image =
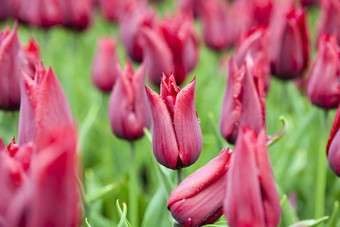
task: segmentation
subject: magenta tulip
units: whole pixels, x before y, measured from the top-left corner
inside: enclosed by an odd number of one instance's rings
[[[230,160],[232,155],[232,151],[228,149],[223,149],[219,155],[215,158],[189,176],[182,182],[178,186],[175,190],[172,191],[168,202],[168,208],[174,218],[180,225],[193,227],[214,223],[223,213],[223,200],[225,192],[226,184],[225,178],[230,164]]]
[[[80,202],[80,195],[77,188],[77,182],[76,173],[77,169],[76,158],[76,138],[74,129],[70,128],[61,128],[53,130],[52,134],[47,133],[40,137],[40,142],[45,146],[40,146],[40,150],[36,152],[32,159],[32,163],[28,178],[23,184],[9,203],[5,219],[8,226],[24,226],[28,227],[41,226],[77,226],[81,214],[78,207]]]
[[[154,28],[156,21],[156,15],[155,11],[149,8],[143,4],[133,4],[121,17],[119,25],[121,37],[124,47],[129,57],[133,60],[137,62],[143,62],[143,37],[141,33],[141,29],[145,27],[150,28]]]
[[[118,60],[116,56],[116,46],[115,42],[112,38],[104,37],[97,41],[97,49],[93,59],[92,68],[92,81],[95,86],[102,91],[105,92],[111,91],[115,83],[116,79],[121,73],[121,69],[120,69]]]
[[[1,4],[0,11],[0,21],[7,19],[10,15],[11,9],[11,0],[0,0],[0,6]]]
[[[248,59],[240,69],[235,65],[234,59],[229,60],[229,66],[228,81],[223,103],[220,119],[220,131],[223,137],[230,143],[234,144],[238,136],[239,128],[245,126],[249,126],[254,129],[257,133],[265,126],[265,104],[263,88],[263,82],[262,75],[258,74],[256,67],[251,59]]]
[[[167,77],[163,77],[161,84],[161,88],[160,95],[153,91],[148,87],[146,87],[146,91],[152,115],[152,143],[154,155],[159,163],[171,169],[177,169],[191,165],[197,160],[201,152],[202,146],[202,136],[195,107],[195,88],[196,78],[180,91],[176,84],[175,77],[171,74]]]
[[[340,28],[339,30],[340,24],[340,2],[337,0],[320,0],[320,15],[317,23],[318,37],[320,38],[322,35],[324,33],[332,35],[333,34],[337,37],[337,41],[339,45],[340,43]]]
[[[134,140],[143,136],[144,134],[143,128],[149,128],[150,124],[150,116],[146,96],[144,89],[145,73],[145,66],[143,63],[134,75],[132,65],[127,61],[125,72],[120,75],[117,82],[112,91],[109,103],[109,117],[112,131],[117,137],[129,140]]]
[[[276,227],[279,223],[281,215],[281,211],[280,202],[274,179],[271,168],[266,145],[266,137],[265,130],[261,130],[258,136],[251,128],[243,127],[240,130],[239,138],[236,143],[233,155],[226,179],[226,188],[223,208],[229,227],[251,226],[256,227]]]
[[[68,28],[80,30],[86,29],[90,24],[92,19],[92,0],[82,0],[78,1],[72,0],[71,1],[67,0],[59,0],[59,8],[61,15],[62,21],[62,25]]]
[[[20,146],[30,141],[38,138],[42,135],[55,130],[58,127],[65,127],[74,125],[73,119],[69,104],[59,81],[51,68],[49,68],[47,72],[42,64],[37,66],[35,75],[33,79],[24,73],[23,78],[23,82],[21,87],[22,91],[20,111],[18,137],[18,144]]]
[[[319,2],[319,0],[300,0],[301,5],[306,6],[310,6],[317,5]]]
[[[270,44],[268,49],[271,63],[271,71],[273,75],[282,80],[288,80],[302,76],[303,71],[307,68],[309,59],[309,40],[306,22],[306,15],[303,8],[295,8],[292,2],[286,2],[284,3],[277,3],[273,15],[270,26],[271,30],[271,37]]]
[[[313,104],[323,108],[328,109],[334,108],[338,106],[340,101],[340,52],[338,44],[335,36],[330,36],[326,34],[320,38],[320,40],[316,59],[309,74],[306,90],[307,90],[307,95]]]
[[[340,109],[339,106],[333,123],[333,124],[329,137],[326,149],[329,165],[333,172],[338,176],[340,176],[340,135],[339,131],[340,125]]]

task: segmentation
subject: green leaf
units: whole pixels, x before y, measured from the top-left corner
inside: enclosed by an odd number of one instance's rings
[[[123,203],[123,211],[121,208],[119,204],[119,200],[116,201],[116,206],[118,211],[119,217],[120,215],[120,220],[118,225],[116,226],[119,227],[131,227],[131,225],[127,219],[126,216],[127,211],[127,207],[125,203]]]
[[[118,186],[114,183],[107,185],[88,195],[87,194],[85,199],[86,203],[90,203],[96,200],[105,196],[114,190],[114,189]]]
[[[143,218],[142,227],[157,226],[170,226],[171,224],[172,219],[170,216],[170,212],[166,209],[167,205],[167,200],[165,196],[164,187],[160,186],[155,193],[149,203],[147,207]],[[165,217],[169,217],[170,218],[165,218]]]
[[[280,203],[281,208],[286,201],[287,199],[288,198],[286,194],[284,194],[280,202]]]
[[[279,132],[272,136],[269,136],[267,140],[267,146],[269,146],[273,144],[282,138],[285,133],[287,128],[288,128],[288,121],[285,116],[281,115],[279,118],[281,121],[283,125],[281,130]]]
[[[291,227],[308,227],[315,226],[329,219],[329,217],[328,216],[324,216],[324,217],[317,219],[304,220],[296,223],[290,226]]]
[[[93,227],[89,224],[88,219],[88,218],[85,218],[85,223],[87,227]]]
[[[337,224],[339,217],[339,202],[337,201],[335,201],[334,206],[330,220],[328,222],[327,227],[336,227],[337,225]]]

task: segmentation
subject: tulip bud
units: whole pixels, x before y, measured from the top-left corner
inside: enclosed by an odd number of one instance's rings
[[[229,167],[232,151],[228,149],[223,149],[218,156],[193,173],[180,183],[176,189],[172,191],[168,203],[168,208],[174,218],[180,225],[187,226],[199,226],[214,223],[223,213],[223,201],[226,185],[225,177]]]
[[[40,137],[40,139],[45,146],[33,156],[29,179],[26,180],[22,186],[8,204],[8,208],[5,220],[8,226],[24,226],[28,227],[41,226],[78,226],[78,219],[80,214],[78,209],[78,205],[80,197],[77,190],[76,165],[75,157],[76,153],[76,138],[74,129],[70,128],[61,129],[59,128]]]
[[[129,57],[133,60],[137,62],[143,62],[143,38],[140,30],[145,27],[149,28],[153,28],[155,23],[155,13],[152,9],[145,6],[141,4],[133,4],[129,10],[126,10],[126,13],[122,15],[119,25],[121,37],[124,47]]]
[[[92,17],[92,0],[71,1],[65,0],[63,1],[59,1],[59,8],[62,18],[62,24],[66,27],[72,29],[82,30],[87,28],[90,24]]]
[[[245,61],[248,56],[253,59],[255,63],[258,70],[258,74],[263,75],[263,79],[265,94],[269,90],[270,82],[270,66],[269,61],[268,50],[267,46],[269,39],[268,33],[266,28],[262,27],[258,27],[258,28],[251,30],[243,35],[243,36],[239,41],[236,51],[235,56],[235,61],[237,68],[241,68]]]
[[[27,70],[28,74],[30,77],[34,77],[35,71],[35,67],[38,63],[39,65],[40,55],[40,49],[39,45],[35,39],[31,37],[27,45],[22,49],[24,54],[25,62],[25,63],[27,66]]]
[[[163,77],[161,84],[161,90],[159,95],[148,87],[146,87],[146,91],[152,116],[152,143],[154,155],[159,163],[171,169],[177,169],[191,165],[197,160],[201,152],[202,146],[202,136],[196,111],[194,98],[195,94],[195,90],[196,78],[180,91],[176,84],[175,77],[171,74],[167,77]]]
[[[265,130],[263,128],[257,137],[254,130],[247,127],[241,127],[239,137],[236,143],[233,155],[226,179],[226,188],[223,208],[229,227],[247,226],[262,227],[275,227],[279,224],[281,213],[280,201],[272,172],[267,150]]]
[[[317,30],[318,38],[319,40],[323,33],[330,34],[335,34],[338,44],[340,44],[340,28],[339,30],[340,22],[340,2],[337,0],[320,0],[320,16],[317,23]]]
[[[115,53],[116,45],[113,39],[107,37],[105,38],[101,38],[97,43],[97,49],[93,59],[92,68],[92,80],[94,85],[99,89],[104,92],[111,91],[115,83],[116,79],[119,75],[121,73],[118,61]]]
[[[340,53],[338,44],[335,36],[330,36],[326,34],[320,38],[320,40],[316,59],[311,69],[307,83],[307,95],[313,104],[323,108],[328,109],[334,108],[338,106],[340,101],[340,66]]]
[[[69,104],[60,83],[50,67],[47,72],[42,63],[36,66],[36,72],[33,79],[24,73],[23,76],[23,81],[21,84],[21,88],[22,92],[20,110],[18,137],[18,144],[20,146],[30,141],[40,137],[42,135],[54,130],[58,127],[62,127],[73,126],[73,119]]]
[[[256,66],[250,57],[249,57],[242,67],[238,69],[233,59],[230,59],[229,64],[229,69],[227,86],[224,98],[220,120],[220,131],[223,137],[230,143],[234,144],[238,136],[239,128],[243,126],[249,126],[254,129],[257,134],[265,125],[265,103],[263,89],[263,82],[262,75],[258,74]]]
[[[338,107],[337,111],[332,127],[329,137],[326,149],[329,165],[333,172],[338,176],[340,176],[340,148],[339,144],[340,140],[340,135],[339,131],[340,125],[340,108]]]
[[[300,0],[301,5],[308,7],[309,6],[317,5],[319,2],[319,0]]]
[[[10,10],[11,12],[10,8],[11,2],[10,0],[0,0],[0,6],[1,4],[0,11],[0,21],[7,19],[10,15]]]
[[[268,47],[271,64],[271,71],[273,75],[283,80],[288,80],[302,76],[303,71],[307,68],[309,57],[309,40],[306,22],[306,15],[303,8],[295,8],[291,1],[287,3],[277,3],[270,26],[271,30],[271,39]]]
[[[126,68],[124,73],[118,77],[118,81],[114,87],[109,102],[109,117],[112,131],[117,137],[129,140],[137,139],[143,136],[144,134],[143,128],[149,128],[150,124],[150,114],[147,105],[146,95],[144,90],[145,72],[145,66],[143,63],[134,75],[133,69],[129,61],[127,63]]]

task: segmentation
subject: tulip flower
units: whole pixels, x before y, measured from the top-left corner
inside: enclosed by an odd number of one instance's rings
[[[180,84],[185,80],[188,73],[196,66],[198,59],[198,49],[196,36],[194,30],[193,17],[183,12],[179,12],[173,17],[167,17],[159,24],[157,32],[147,28],[143,29],[145,44],[145,52],[144,56],[147,66],[149,77],[152,83],[156,85],[160,84],[163,73],[168,74],[173,71],[176,78],[176,82]]]
[[[339,30],[340,22],[340,2],[337,0],[320,0],[320,15],[317,24],[317,30],[318,38],[319,40],[323,33],[330,34],[334,34],[336,35],[338,44],[340,44],[340,28]]]
[[[329,165],[333,172],[338,176],[340,176],[340,146],[339,148],[340,136],[339,130],[340,126],[340,109],[339,106],[332,126],[327,145],[326,149]]]
[[[24,54],[25,62],[26,66],[27,64],[27,71],[31,78],[32,77],[33,77],[35,73],[35,67],[38,63],[39,65],[40,57],[40,49],[39,45],[35,39],[31,37],[27,45],[23,48],[22,49]]]
[[[197,115],[196,113],[194,95],[195,97],[195,91],[196,77],[185,87],[181,90],[177,87],[175,77],[171,74],[167,77],[162,78],[160,95],[153,91],[148,87],[146,87],[146,91],[152,116],[152,143],[154,155],[159,163],[171,169],[177,169],[191,165],[197,160],[201,152],[202,146],[202,136]]]
[[[243,37],[239,41],[236,51],[235,56],[235,62],[238,68],[241,68],[247,57],[252,57],[257,66],[258,72],[263,75],[263,79],[264,87],[266,94],[269,89],[270,83],[270,68],[268,52],[267,44],[269,40],[267,29],[263,27],[258,27],[258,28],[251,30],[243,35]]]
[[[118,60],[115,53],[116,45],[113,39],[109,38],[110,37],[106,37],[100,39],[97,43],[97,49],[95,55],[93,59],[92,68],[92,80],[94,85],[99,89],[104,92],[111,91],[114,85],[117,78],[121,72]]]
[[[315,5],[319,3],[319,0],[300,0],[301,5],[306,6],[311,6]]]
[[[117,82],[112,91],[109,103],[109,117],[112,131],[117,137],[129,140],[134,140],[143,136],[144,134],[143,128],[149,128],[150,124],[150,114],[147,105],[146,95],[144,90],[145,72],[145,66],[143,63],[134,75],[132,65],[127,61],[125,72],[120,75]]]
[[[119,15],[121,7],[123,0],[120,1],[116,0],[98,0],[99,4],[100,10],[104,17],[110,21],[115,22],[117,22],[119,18]]]
[[[65,27],[73,29],[82,30],[87,28],[90,24],[92,17],[92,0],[71,1],[65,0],[59,0],[59,9],[61,13],[62,23]]]
[[[195,17],[197,17],[198,16],[201,9],[202,0],[177,0],[177,7],[179,11],[183,11],[192,15]]]
[[[268,47],[271,64],[271,71],[273,75],[282,80],[288,80],[302,76],[303,71],[307,68],[309,57],[309,39],[307,29],[305,12],[303,8],[295,8],[292,2],[280,3],[282,4],[277,3],[270,26],[271,30],[271,39]]]
[[[119,25],[121,37],[124,47],[129,57],[133,60],[137,62],[142,62],[143,58],[143,39],[142,35],[140,31],[143,27],[153,28],[156,22],[155,11],[142,4],[133,4],[121,17]]]
[[[313,104],[323,108],[328,109],[334,108],[338,106],[340,101],[340,59],[340,52],[338,44],[335,36],[331,36],[324,34],[320,39],[317,55],[316,59],[309,74],[306,90],[307,90],[307,95]]]
[[[20,146],[30,141],[40,137],[42,135],[54,130],[57,127],[63,127],[73,125],[73,119],[69,104],[59,81],[51,68],[49,68],[47,72],[42,63],[36,66],[36,72],[33,79],[24,73],[23,77],[23,81],[21,84],[22,93],[21,100],[19,121],[18,140],[19,147]]]
[[[238,136],[239,128],[245,126],[249,126],[254,129],[257,134],[265,126],[265,103],[263,89],[263,82],[262,75],[258,74],[256,66],[250,57],[239,70],[235,64],[234,60],[230,58],[229,65],[228,81],[223,103],[220,120],[220,131],[223,137],[230,143],[234,144]]]
[[[183,226],[199,226],[214,223],[223,213],[223,201],[226,184],[225,178],[230,164],[230,160],[232,155],[232,151],[228,149],[223,149],[220,154],[205,165],[193,173],[180,183],[176,189],[172,191],[168,203],[168,208],[176,221]]]
[[[11,1],[9,0],[0,0],[0,6],[1,4],[0,13],[0,21],[7,19],[10,15],[11,10],[9,9],[11,8],[10,5]]]
[[[11,200],[9,204],[5,219],[8,226],[24,226],[28,227],[41,226],[79,226],[78,219],[81,218],[78,206],[80,196],[77,189],[76,168],[76,137],[73,128],[62,128],[46,134],[41,137],[39,142],[45,144],[32,158],[32,163],[29,177]]]
[[[264,128],[258,135],[251,128],[243,127],[240,130],[239,138],[236,143],[233,155],[226,179],[226,186],[223,209],[227,222],[230,227],[248,226],[261,227],[274,227],[278,226],[280,220],[281,212],[280,202],[274,179],[271,168],[266,145],[266,137]]]

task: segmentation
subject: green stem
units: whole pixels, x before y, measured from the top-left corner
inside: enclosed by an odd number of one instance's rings
[[[317,156],[318,160],[317,171],[317,175],[315,197],[315,218],[319,218],[323,216],[324,215],[325,197],[326,182],[327,172],[327,162],[325,153],[325,149],[319,149]],[[324,127],[323,129],[324,133],[322,134],[327,134],[328,117],[328,113],[326,110],[324,113]],[[322,144],[321,148],[325,147],[323,143]]]
[[[135,227],[139,226],[138,219],[138,185],[137,173],[138,169],[136,165],[135,154],[135,149],[134,142],[130,142],[130,147],[131,151],[130,158],[130,169],[129,190],[129,207],[128,205],[129,211],[129,219],[131,223],[132,226]]]
[[[182,173],[182,168],[181,168],[177,170],[177,185],[179,185],[182,181],[182,176],[183,178]]]

